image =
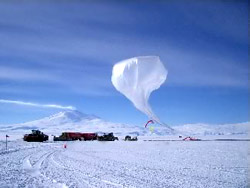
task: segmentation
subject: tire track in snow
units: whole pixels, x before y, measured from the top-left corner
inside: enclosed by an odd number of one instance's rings
[[[59,158],[62,157],[63,153],[62,151],[60,154],[60,155],[57,154],[59,153],[55,153],[59,156],[60,156],[56,161],[55,159],[55,155],[52,156],[52,160],[54,164],[55,164],[60,168],[64,169],[71,172],[75,174],[75,178],[78,182],[80,187],[84,186],[80,183],[82,182],[85,183],[86,186],[91,187],[126,187],[124,185],[100,178],[97,176],[89,174],[91,173],[86,173],[86,172],[76,167],[77,166],[79,167],[83,165],[75,162],[78,160],[73,160],[74,164],[69,160],[65,160],[67,158],[64,154],[63,159],[64,159],[62,162]],[[85,165],[87,165],[86,163]]]
[[[133,184],[141,185],[141,187],[145,187],[147,184],[148,179],[142,177],[139,179],[131,174],[124,174],[123,172],[119,172],[120,170],[123,171],[127,169],[119,163],[118,162],[114,163],[114,161],[105,159],[105,163],[100,157],[96,160],[96,156],[86,155],[84,153],[84,159],[82,160],[77,159],[64,155],[60,155],[58,159],[62,164],[63,162],[67,169],[70,168],[74,168],[74,171],[76,171],[99,182],[101,182],[112,186],[113,187],[134,187]],[[81,166],[88,166],[88,168],[82,169],[81,170]],[[92,160],[90,163],[88,160],[90,157]],[[103,178],[103,175],[109,178]],[[87,170],[85,171],[83,173],[83,170]],[[95,161],[95,160],[98,162],[92,162]],[[108,165],[106,165],[107,163],[108,161]],[[119,177],[118,179],[116,178]]]
[[[27,156],[23,159],[22,167],[24,171],[28,174],[29,174],[29,177],[34,179],[38,186],[44,180],[46,180],[51,183],[53,187],[60,187],[67,188],[67,185],[63,183],[58,182],[54,179],[47,176],[43,173],[41,172],[43,163],[48,160],[49,160],[50,156],[54,154],[57,151],[47,151],[46,153],[42,155],[38,161],[35,161],[33,165],[32,165],[31,161],[31,157],[35,157],[40,153],[33,153]]]
[[[50,161],[60,168],[62,169],[69,170],[67,167],[59,163],[54,159],[54,154],[56,153],[54,153],[50,156],[50,160],[48,161]],[[89,182],[83,179],[81,179],[85,184],[89,185]],[[77,178],[76,181],[77,179],[79,186],[81,183]],[[72,171],[71,169],[70,171]]]

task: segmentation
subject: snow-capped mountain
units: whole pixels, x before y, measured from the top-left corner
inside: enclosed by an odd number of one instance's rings
[[[61,134],[61,132],[70,131],[93,132],[113,132],[117,135],[128,135],[126,134],[135,135],[153,135],[151,134],[160,135],[164,135],[172,133],[172,131],[170,128],[166,127],[161,128],[161,131],[154,129],[154,132],[150,131],[149,128],[145,128],[144,126],[139,127],[139,126],[117,123],[106,121],[94,115],[88,115],[83,113],[76,110],[71,110],[69,111],[65,111],[37,120],[24,123],[9,125],[6,126],[0,125],[0,131],[8,132],[12,131],[17,132],[26,132],[33,129],[38,129],[44,132],[52,134]]]
[[[76,110],[71,110],[69,111],[63,111],[45,118],[24,123],[8,125],[0,125],[0,132],[4,132],[6,133],[10,132],[21,133],[26,133],[33,129],[37,129],[41,130],[46,133],[51,134],[58,135],[64,132],[68,131],[91,132],[112,132],[117,135],[132,135],[151,136],[149,135],[159,136],[175,134],[188,135],[247,135],[249,131],[250,122],[235,124],[218,125],[202,124],[188,124],[177,126],[172,127],[173,129],[163,126],[155,125],[151,125],[146,128],[142,124],[141,126],[135,125],[131,125],[119,123],[115,123],[104,120],[97,116],[85,114]]]
[[[198,123],[196,124],[187,124],[173,127],[175,130],[180,132],[183,133],[191,135],[247,135],[249,132],[250,126],[250,122],[246,122],[242,123],[234,124],[229,124],[215,125]]]
[[[70,110],[68,111],[63,111],[58,113],[42,119],[29,122],[23,124],[29,124],[42,125],[51,126],[69,124],[71,123],[72,124],[81,122],[86,121],[96,120],[100,119],[100,118],[94,115],[88,115],[83,113],[76,110]]]

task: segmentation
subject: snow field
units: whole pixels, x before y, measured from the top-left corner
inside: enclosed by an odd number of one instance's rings
[[[218,142],[214,141],[208,142],[145,142],[141,140],[137,142],[126,142],[122,141],[108,142],[100,142],[96,141],[90,142],[61,142],[39,143],[29,143],[21,141],[13,141],[9,142],[9,151],[5,152],[5,143],[0,141],[0,183],[1,187],[144,187],[224,187],[228,188],[243,187],[247,187],[248,169],[248,161],[249,154],[247,151],[248,142],[240,141],[234,142],[222,141]],[[65,143],[67,144],[67,148],[62,148]]]

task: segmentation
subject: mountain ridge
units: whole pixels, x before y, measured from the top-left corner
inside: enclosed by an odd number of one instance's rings
[[[140,127],[133,125],[126,124],[120,123],[115,123],[104,120],[99,117],[95,115],[91,115],[85,114],[76,110],[69,110],[65,111],[62,111],[44,118],[36,120],[23,123],[4,126],[0,126],[0,131],[6,131],[4,132],[12,131],[16,131],[20,132],[29,130],[34,129],[39,129],[45,132],[48,132],[54,134],[59,134],[62,132],[68,131],[91,132],[113,132],[118,135],[124,135],[128,134],[133,135],[148,135],[152,134],[149,129],[145,129],[144,127]],[[162,134],[170,134],[172,130],[166,127],[162,132]],[[161,134],[160,132],[156,134]]]
[[[68,131],[96,132],[113,132],[118,135],[126,135],[124,134],[139,135],[154,135],[159,136],[176,134],[185,135],[246,135],[249,133],[250,122],[246,122],[234,124],[214,125],[202,123],[191,124],[187,124],[176,126],[170,128],[162,126],[155,125],[151,125],[146,128],[144,126],[140,127],[139,126],[120,123],[115,123],[104,120],[97,116],[93,115],[86,114],[76,110],[66,110],[40,119],[23,123],[14,124],[10,125],[0,125],[0,131],[6,132],[10,131],[25,132],[32,129],[39,129],[45,132],[49,132],[53,134],[60,134],[61,132]]]

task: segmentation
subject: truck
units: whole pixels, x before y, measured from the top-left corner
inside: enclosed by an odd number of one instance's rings
[[[39,130],[32,130],[32,133],[30,134],[25,134],[23,138],[24,141],[31,142],[40,142],[47,141],[49,137],[47,137],[49,136],[45,134]]]
[[[88,133],[72,132],[64,132],[58,137],[54,136],[54,141],[71,141],[78,140],[82,141],[93,140],[97,140],[97,134],[95,133]]]
[[[97,136],[97,140],[100,141],[113,141],[118,140],[118,137],[115,137],[112,132],[110,133],[104,133],[103,135],[99,136]]]
[[[137,141],[138,140],[136,136],[134,137],[130,137],[132,136],[127,135],[124,140],[127,141]]]

